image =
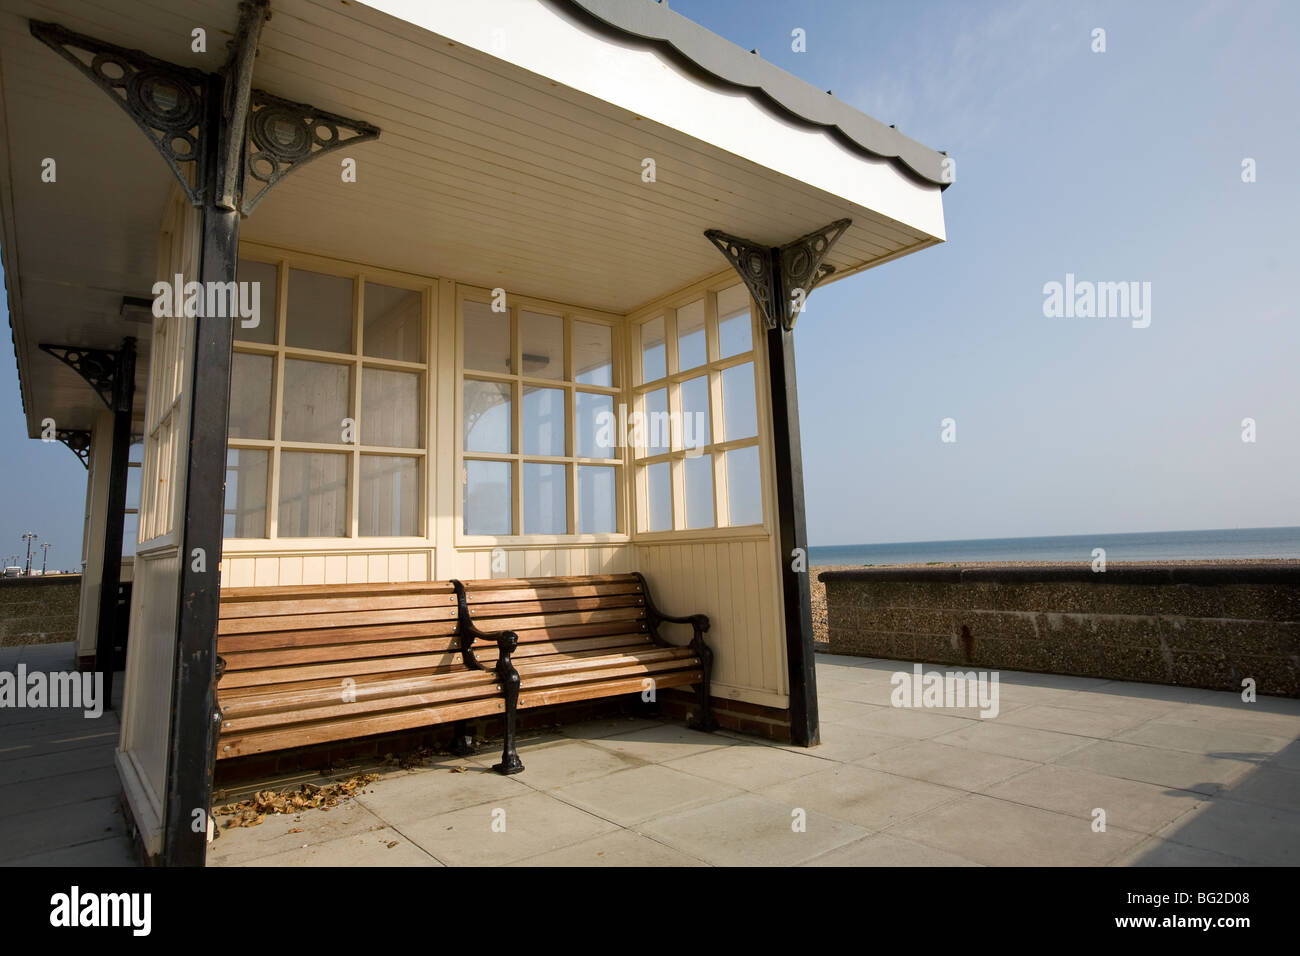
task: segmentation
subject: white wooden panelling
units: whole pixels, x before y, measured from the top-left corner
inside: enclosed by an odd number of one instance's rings
[[[788,681],[784,649],[784,632],[779,593],[779,574],[770,538],[756,538],[748,540],[713,541],[636,547],[636,566],[646,578],[656,603],[668,614],[704,613],[710,617],[709,643],[715,652],[714,693],[720,696],[780,707],[788,707]],[[677,640],[689,636],[683,631]]]

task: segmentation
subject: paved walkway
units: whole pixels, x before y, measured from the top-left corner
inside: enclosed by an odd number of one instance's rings
[[[389,773],[348,804],[294,816],[269,816],[260,826],[225,830],[208,853],[211,865],[1059,865],[1223,865],[1300,864],[1300,701],[1266,698],[1248,705],[1235,694],[1082,678],[1001,672],[999,716],[982,720],[974,710],[909,710],[890,707],[891,675],[911,664],[818,655],[818,679],[824,743],[814,750],[777,746],[736,735],[695,733],[673,723],[628,719],[574,725],[520,746],[527,771],[505,779],[487,769],[499,755],[442,759],[422,769]],[[1105,832],[1093,829],[1097,809],[1105,811]]]
[[[116,711],[106,711],[99,718],[87,719],[82,710],[0,708],[0,865],[31,865],[112,866],[134,865],[117,798],[119,786],[113,760],[120,727]],[[0,648],[0,671],[16,672],[20,662],[29,671],[75,671],[75,645],[68,643]],[[114,683],[114,699],[120,703],[123,675],[119,672]]]

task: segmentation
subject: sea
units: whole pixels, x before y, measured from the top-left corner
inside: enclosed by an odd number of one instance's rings
[[[1300,527],[1259,528],[1031,537],[826,546],[809,546],[809,564],[813,566],[862,566],[904,564],[948,564],[970,562],[1092,562],[1094,548],[1104,548],[1106,562],[1154,562],[1175,560],[1300,558]]]

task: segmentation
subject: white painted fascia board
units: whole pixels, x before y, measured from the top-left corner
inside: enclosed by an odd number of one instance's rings
[[[940,187],[918,183],[886,161],[852,152],[826,132],[785,120],[740,91],[728,91],[705,85],[656,52],[617,44],[536,0],[478,0],[474,3],[428,3],[424,0],[365,0],[366,6],[693,137],[698,140],[894,220],[942,241],[945,237]]]

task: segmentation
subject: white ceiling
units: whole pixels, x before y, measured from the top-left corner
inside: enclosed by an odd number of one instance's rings
[[[936,237],[670,127],[360,4],[319,0],[272,0],[253,83],[268,92],[378,125],[381,139],[341,151],[357,161],[358,182],[342,183],[338,155],[329,155],[288,175],[241,225],[242,237],[324,255],[623,313],[726,267],[702,232],[713,227],[777,245],[847,215],[854,222],[828,260],[846,273],[938,241]],[[57,415],[61,427],[88,427],[98,402],[77,376],[35,348],[41,342],[112,348],[124,336],[148,331],[117,316],[122,296],[148,296],[157,263],[156,242],[172,174],[130,119],[87,79],[28,33],[27,18],[52,20],[72,30],[208,71],[219,68],[237,16],[235,0],[61,0],[57,3],[0,0],[1,215],[10,304],[31,434],[45,415]],[[208,53],[189,52],[190,32],[196,24],[208,29]],[[46,155],[58,158],[58,183],[40,183],[40,162]],[[718,107],[749,105],[743,93],[717,89]],[[642,182],[642,160],[656,161],[657,182]],[[773,116],[774,129],[815,136]],[[145,361],[140,362],[137,405],[142,411]],[[880,172],[863,157],[863,171]]]

